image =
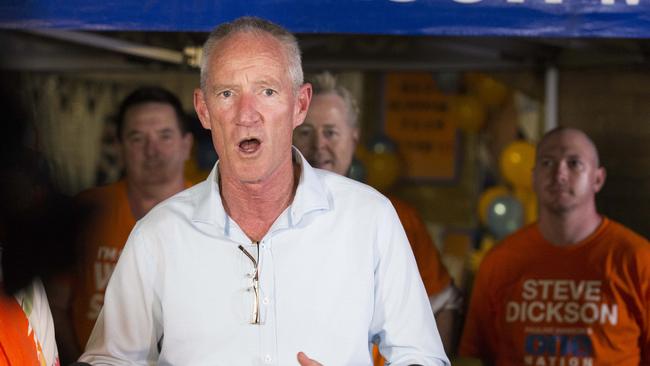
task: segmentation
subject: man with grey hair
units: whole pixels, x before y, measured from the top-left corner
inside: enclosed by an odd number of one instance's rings
[[[335,174],[313,169],[291,145],[292,130],[304,121],[311,99],[311,85],[303,84],[299,50],[295,38],[283,28],[262,19],[246,17],[217,27],[207,42],[201,88],[194,92],[194,105],[203,126],[211,131],[213,142],[220,159],[207,180],[157,206],[135,226],[108,286],[103,309],[81,361],[96,364],[255,365],[370,365],[372,343],[376,343],[392,365],[448,365],[406,237],[390,202],[372,189]]]

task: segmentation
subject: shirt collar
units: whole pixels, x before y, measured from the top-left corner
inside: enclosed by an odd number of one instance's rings
[[[297,225],[304,216],[314,211],[329,210],[332,206],[331,195],[316,171],[295,147],[292,147],[293,159],[300,165],[301,171],[300,178],[292,204],[288,207],[288,223],[290,227]],[[220,194],[218,180],[218,168],[219,162],[217,162],[206,180],[197,187],[198,191],[194,202],[195,210],[191,221],[213,225],[222,230],[224,234],[228,236],[229,228],[232,222],[224,210]]]

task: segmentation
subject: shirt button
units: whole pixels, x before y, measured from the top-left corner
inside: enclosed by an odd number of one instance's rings
[[[266,248],[266,245],[265,244],[261,244],[261,248],[264,249]]]
[[[264,358],[264,362],[268,364],[271,363],[272,359],[270,355],[266,355]]]
[[[262,301],[262,302],[264,305],[268,305],[270,302],[269,298],[268,297],[264,297]]]

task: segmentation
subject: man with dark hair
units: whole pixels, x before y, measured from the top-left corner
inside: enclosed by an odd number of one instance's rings
[[[122,139],[122,134],[125,124],[127,114],[132,107],[138,105],[150,103],[156,103],[165,104],[172,107],[178,123],[178,127],[182,135],[185,135],[188,131],[187,119],[181,103],[177,96],[165,89],[160,87],[150,86],[148,87],[141,87],[135,90],[124,99],[120,105],[116,121],[118,138]]]
[[[149,212],[134,228],[108,285],[104,305],[81,361],[93,364],[242,365],[368,365],[372,362],[371,346],[375,342],[392,365],[449,365],[406,236],[390,201],[371,188],[342,176],[314,169],[291,145],[293,129],[304,121],[311,98],[311,86],[304,83],[296,37],[279,26],[258,18],[245,17],[217,27],[205,44],[200,88],[194,92],[194,105],[202,125],[211,131],[213,144],[220,158],[207,180],[171,198]]]
[[[538,144],[533,174],[533,185],[539,201],[539,220],[509,236],[487,254],[477,274],[459,352],[461,356],[479,358],[487,365],[650,365],[650,246],[647,240],[618,223],[599,214],[596,208],[595,197],[605,182],[605,170],[600,164],[596,147],[589,137],[580,130],[560,127],[547,133]]]
[[[143,87],[134,91],[121,103],[117,123],[118,136],[125,167],[125,178],[115,183],[79,193],[78,199],[95,207],[97,212],[82,235],[78,272],[68,278],[57,280],[49,287],[53,312],[61,350],[62,361],[71,361],[77,358],[86,343],[103,303],[105,288],[122,249],[134,224],[157,204],[187,187],[184,177],[184,163],[189,157],[193,137],[188,131],[181,103],[171,92],[159,87]]]

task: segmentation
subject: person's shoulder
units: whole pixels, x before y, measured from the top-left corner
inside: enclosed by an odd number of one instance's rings
[[[335,201],[352,203],[357,204],[362,203],[372,205],[387,205],[390,201],[385,196],[371,186],[365,184],[341,175],[321,169],[314,169],[315,173],[324,185],[329,191]]]
[[[121,180],[110,184],[89,188],[77,194],[74,199],[76,204],[91,208],[99,213],[120,207],[128,201],[128,195],[125,181]]]
[[[631,229],[616,221],[608,218],[605,219],[609,221],[608,224],[609,225],[608,230],[609,231],[608,235],[614,236],[618,238],[631,245],[638,246],[647,246],[650,242],[644,237],[637,233]]]
[[[411,216],[417,216],[419,215],[417,209],[401,199],[393,195],[388,195],[387,197],[395,208],[398,213]]]
[[[620,223],[605,217],[607,227],[605,229],[603,233],[603,239],[608,242],[612,243],[618,251],[624,250],[630,252],[631,255],[642,255],[650,258],[650,243],[647,239]]]
[[[125,181],[121,180],[116,182],[100,186],[92,187],[84,190],[78,193],[75,197],[77,200],[84,201],[94,201],[110,199],[114,196],[122,193],[126,193],[126,185]]]
[[[138,221],[138,226],[143,227],[154,227],[158,229],[170,228],[170,224],[181,222],[191,219],[195,210],[200,202],[204,199],[204,191],[209,188],[207,182],[202,182],[177,193],[159,203],[155,206],[142,218]]]
[[[183,190],[162,201],[152,209],[152,211],[159,212],[175,211],[194,208],[203,198],[204,200],[205,193],[209,188],[208,182],[204,181]]]
[[[537,227],[536,223],[527,225],[507,236],[497,243],[486,255],[484,261],[497,261],[512,260],[514,256],[518,256],[524,253],[528,253],[530,250],[530,245],[534,238]]]

